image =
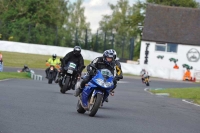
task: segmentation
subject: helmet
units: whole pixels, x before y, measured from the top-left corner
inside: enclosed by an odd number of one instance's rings
[[[114,60],[116,60],[117,54],[115,50],[114,49],[110,49],[113,51],[114,55]]]
[[[110,64],[114,59],[114,54],[113,50],[107,50],[105,51],[104,51],[103,55],[103,59],[106,64]],[[112,58],[112,61],[107,61],[106,57],[107,58]]]
[[[24,68],[28,68],[28,66],[26,65],[24,65]]]
[[[57,55],[55,54],[53,54],[52,57],[54,59],[56,59]]]
[[[79,56],[81,52],[81,47],[79,46],[75,46],[73,52],[75,55],[75,56]]]

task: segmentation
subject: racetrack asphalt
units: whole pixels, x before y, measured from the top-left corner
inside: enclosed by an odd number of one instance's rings
[[[57,132],[62,133],[88,133],[92,132],[99,133],[145,133],[199,133],[200,129],[199,122],[200,124],[200,107],[195,106],[184,102],[180,99],[172,98],[161,96],[152,95],[144,91],[146,87],[141,81],[140,77],[125,78],[119,82],[115,92],[115,96],[109,96],[109,103],[104,103],[103,107],[99,109],[95,117],[89,117],[87,112],[84,114],[78,114],[76,110],[77,98],[73,96],[74,91],[70,90],[65,94],[60,94],[58,85],[54,83],[51,85],[47,84],[47,80],[39,81],[30,80],[12,79],[0,82],[0,133],[45,133],[43,132],[53,133]],[[174,81],[159,79],[153,79],[148,88],[165,88],[196,87],[200,87],[200,84],[183,82],[181,81]],[[4,68],[4,71],[16,71],[18,68]],[[44,70],[33,70],[38,74],[44,75]]]

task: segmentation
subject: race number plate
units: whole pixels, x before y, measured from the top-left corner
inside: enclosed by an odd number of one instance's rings
[[[68,70],[67,73],[72,74],[73,72],[73,70]]]
[[[76,69],[74,68],[76,68],[76,64],[72,63],[70,63],[69,67]]]

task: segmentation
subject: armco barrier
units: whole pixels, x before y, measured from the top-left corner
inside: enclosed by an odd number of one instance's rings
[[[22,53],[37,54],[44,55],[48,55],[57,54],[59,56],[63,57],[69,52],[73,50],[73,48],[66,47],[54,46],[45,45],[31,44],[16,42],[4,41],[0,41],[0,51],[17,52]],[[82,49],[82,51],[81,52],[84,59],[89,60],[91,61],[97,57],[102,56],[102,53],[99,53],[87,50]]]

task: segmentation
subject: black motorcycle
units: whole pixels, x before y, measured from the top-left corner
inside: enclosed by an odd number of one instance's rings
[[[61,76],[61,77],[59,81],[60,91],[60,92],[64,94],[65,92],[71,89],[74,89],[77,79],[76,80],[77,74],[77,65],[75,63],[71,62],[70,62],[66,65],[65,66],[63,71],[62,69]],[[73,76],[75,76],[74,81],[73,80]]]
[[[56,69],[55,71],[56,68],[55,67],[51,65],[50,68],[50,70],[49,70],[47,78],[48,78],[48,84],[52,84],[52,83],[55,78],[57,74]]]

